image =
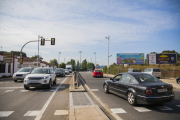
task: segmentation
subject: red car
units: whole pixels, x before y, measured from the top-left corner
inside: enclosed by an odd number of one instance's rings
[[[93,73],[93,77],[103,77],[103,72],[99,69],[95,69]]]

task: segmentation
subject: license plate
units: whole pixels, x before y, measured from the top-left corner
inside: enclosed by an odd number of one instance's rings
[[[38,81],[30,81],[30,83],[38,83]]]
[[[163,88],[165,89],[159,89],[156,91],[161,92],[167,92],[168,91],[167,88]]]

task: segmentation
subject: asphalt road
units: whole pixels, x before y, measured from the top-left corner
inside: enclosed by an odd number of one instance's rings
[[[52,85],[52,89],[38,88],[30,88],[30,90],[25,90],[23,86],[23,82],[21,81],[17,82],[17,83],[12,80],[13,79],[7,80],[0,80],[0,120],[51,120],[49,119],[56,120],[60,120],[60,119],[64,120],[68,119],[69,101],[69,90],[68,92],[69,87],[69,83],[71,76],[72,75],[66,75],[66,77],[57,77],[57,83],[56,85]]]
[[[178,90],[174,90],[175,94],[175,100],[169,103],[165,103],[160,105],[142,105],[132,106],[124,99],[120,97],[113,94],[108,94],[104,93],[103,86],[104,81],[109,79],[111,77],[105,76],[103,77],[105,78],[96,78],[92,77],[92,72],[81,72],[82,77],[85,79],[87,85],[91,90],[104,104],[121,118],[125,120],[167,120],[176,120],[180,119],[180,91]]]

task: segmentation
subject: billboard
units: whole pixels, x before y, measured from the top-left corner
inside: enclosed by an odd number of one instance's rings
[[[172,53],[169,54],[167,53],[165,54],[149,54],[149,64],[177,64],[177,54],[175,53],[170,54]]]
[[[117,64],[144,64],[144,53],[117,53]]]

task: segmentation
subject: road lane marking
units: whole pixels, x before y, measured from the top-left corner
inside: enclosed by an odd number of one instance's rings
[[[5,92],[7,93],[8,92],[13,92],[15,90],[6,90]]]
[[[30,90],[22,90],[19,92],[28,92]]]
[[[13,113],[15,111],[0,111],[0,117],[7,117]]]
[[[91,89],[91,91],[100,91],[97,89]]]
[[[110,109],[113,113],[117,114],[118,113],[127,113],[124,109],[120,108],[112,108],[114,109]]]
[[[56,110],[54,114],[55,115],[68,115],[68,110]]]
[[[180,107],[180,105],[175,105],[178,107]]]
[[[55,94],[61,86],[63,82],[64,83],[67,79],[68,78],[70,78],[68,77],[66,78],[62,81],[62,82],[51,95],[41,110],[40,114],[36,116],[35,120],[40,120],[41,119],[43,114],[47,108],[48,106]]]
[[[133,108],[140,112],[147,112],[151,111],[151,110],[144,107],[135,107]]]
[[[173,110],[173,109],[166,106],[155,106],[158,108],[162,110]]]
[[[29,111],[23,116],[35,116],[39,115],[41,111]]]

